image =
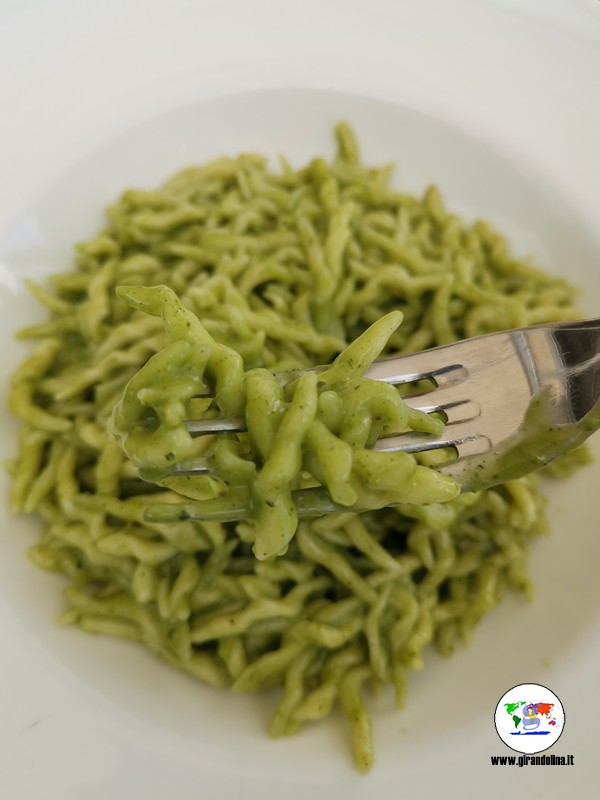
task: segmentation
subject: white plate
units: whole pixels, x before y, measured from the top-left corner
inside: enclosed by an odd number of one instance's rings
[[[600,113],[590,102],[600,80],[600,58],[591,45],[600,25],[586,4],[546,3],[546,17],[534,19],[503,10],[498,3],[384,2],[289,3],[283,8],[271,2],[178,3],[26,3],[12,8],[0,37],[1,59],[15,69],[1,71],[6,99],[0,169],[2,385],[26,349],[11,342],[12,331],[40,314],[19,283],[23,275],[39,277],[69,264],[71,243],[91,235],[101,223],[101,210],[125,185],[152,186],[181,166],[222,153],[253,149],[275,156],[282,151],[296,163],[332,150],[331,127],[341,117],[355,124],[366,162],[397,161],[397,184],[416,192],[433,180],[441,186],[450,206],[462,213],[487,217],[510,236],[516,250],[586,289],[581,304],[591,316],[600,310],[600,254],[593,226],[600,203],[600,168],[597,155]],[[406,792],[416,797],[506,796],[512,790],[530,797],[592,796],[597,766],[597,712],[590,701],[597,694],[600,647],[597,528],[599,467],[594,465],[551,491],[553,537],[537,541],[530,554],[537,599],[530,606],[513,596],[484,620],[471,646],[446,663],[430,652],[424,672],[412,677],[407,710],[398,712],[381,699],[373,708],[377,762],[368,779],[353,771],[345,722],[337,716],[286,741],[270,741],[265,730],[275,697],[244,697],[211,690],[173,672],[137,647],[54,627],[61,579],[39,573],[25,560],[24,551],[35,538],[35,521],[0,514],[0,797],[10,800],[150,799],[177,796],[261,798],[396,796]],[[490,768],[490,756],[509,752],[494,732],[493,717],[497,699],[516,683],[541,682],[561,697],[566,713],[565,733],[549,753],[575,755],[574,767]],[[14,421],[1,409],[2,457],[14,452]],[[534,16],[540,4],[522,5]]]

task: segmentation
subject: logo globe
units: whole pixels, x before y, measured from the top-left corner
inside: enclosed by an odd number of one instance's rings
[[[496,707],[494,721],[497,732],[502,741],[515,751],[526,754],[533,754],[541,752],[552,746],[560,737],[564,729],[565,717],[563,705],[557,696],[545,686],[534,683],[516,685],[507,691],[500,699]]]

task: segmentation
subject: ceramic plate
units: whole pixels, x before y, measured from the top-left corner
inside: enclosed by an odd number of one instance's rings
[[[72,263],[72,243],[90,237],[102,223],[102,210],[125,186],[152,187],[177,169],[225,153],[255,150],[274,158],[283,152],[295,164],[333,151],[332,126],[343,118],[355,127],[366,163],[396,162],[395,185],[419,193],[430,181],[440,185],[450,208],[470,218],[484,217],[509,236],[515,252],[582,287],[581,306],[590,316],[600,314],[600,249],[598,239],[600,109],[591,102],[600,82],[600,6],[594,3],[532,2],[311,2],[134,2],[78,3],[0,3],[0,86],[3,105],[0,159],[0,294],[3,355],[0,366],[3,395],[12,370],[28,349],[11,338],[16,328],[40,318],[40,311],[23,290],[23,277],[41,278]],[[386,694],[372,704],[377,764],[366,779],[354,771],[346,723],[339,714],[288,739],[271,742],[266,731],[276,695],[238,696],[207,688],[173,671],[137,647],[56,627],[62,580],[35,570],[24,555],[36,536],[36,520],[10,515],[3,499],[0,516],[0,796],[9,800],[150,800],[167,797],[256,798],[462,797],[467,796],[592,797],[597,773],[597,667],[600,656],[600,596],[598,592],[600,451],[596,440],[597,463],[550,490],[552,535],[534,542],[529,560],[537,594],[532,605],[513,595],[483,621],[470,646],[447,661],[428,651],[425,670],[411,677],[407,709],[397,712]],[[563,701],[565,732],[547,754],[574,755],[574,766],[491,767],[490,756],[512,754],[495,733],[493,712],[500,697],[518,683],[543,683]],[[3,404],[0,413],[2,457],[15,453],[16,426]],[[2,475],[1,497],[9,488]]]

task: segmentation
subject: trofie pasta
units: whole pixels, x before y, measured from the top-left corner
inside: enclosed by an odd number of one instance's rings
[[[390,312],[372,325],[338,356],[331,367],[301,375],[285,390],[276,377],[262,367],[244,373],[240,354],[214,341],[191,311],[185,308],[168,287],[159,287],[120,287],[117,293],[135,307],[163,318],[171,344],[148,361],[126,387],[124,395],[114,409],[110,426],[141,475],[186,494],[207,499],[223,497],[223,501],[203,504],[218,519],[219,506],[227,510],[232,494],[253,521],[253,554],[260,560],[285,553],[299,523],[292,490],[321,485],[335,503],[353,510],[371,510],[398,503],[429,504],[449,501],[461,492],[457,483],[434,469],[417,464],[416,456],[406,453],[380,453],[369,448],[383,432],[424,431],[435,435],[443,432],[443,421],[407,407],[394,386],[363,378],[364,371],[381,352],[402,318],[401,312]],[[235,439],[227,435],[217,439],[207,460],[217,481],[192,475],[183,487],[180,477],[167,477],[170,470],[194,450],[194,441],[183,425],[190,402],[197,396],[201,387],[214,384],[218,411],[244,413],[249,434]]]
[[[19,457],[11,464],[13,509],[39,515],[43,530],[30,556],[38,566],[67,576],[65,622],[87,631],[137,640],[170,664],[214,686],[246,691],[283,687],[271,730],[274,737],[294,733],[306,722],[323,718],[339,703],[348,717],[357,767],[366,772],[374,761],[371,726],[362,689],[391,685],[398,705],[404,704],[409,671],[422,669],[424,648],[432,641],[447,656],[509,587],[530,594],[525,562],[529,540],[547,529],[536,475],[475,494],[457,494],[457,487],[430,468],[438,456],[395,456],[383,470],[368,447],[386,424],[434,430],[443,422],[408,410],[396,391],[374,387],[361,373],[375,356],[410,352],[489,331],[576,317],[570,286],[511,256],[505,241],[482,222],[467,224],[446,211],[435,187],[416,199],[389,186],[390,168],[364,168],[351,129],[341,124],[336,130],[339,151],[330,163],[320,158],[296,171],[284,159],[275,173],[259,155],[225,158],[178,174],[156,191],[129,190],[109,209],[107,229],[77,248],[77,269],[51,276],[49,289],[30,283],[31,290],[49,312],[47,321],[21,331],[21,338],[39,340],[32,355],[15,373],[9,402],[21,422]],[[237,524],[183,519],[168,523],[145,521],[144,510],[185,497],[221,504],[230,485],[246,493],[254,514]],[[197,392],[207,383],[222,413],[245,415],[249,433],[192,444],[180,424],[182,417],[217,413]],[[298,521],[290,501],[291,488],[321,484],[339,505],[364,508]],[[169,465],[205,447],[216,476],[164,477]],[[282,388],[271,373],[332,363],[332,367]]]

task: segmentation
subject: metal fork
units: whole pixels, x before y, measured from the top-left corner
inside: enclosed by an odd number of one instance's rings
[[[426,412],[442,412],[447,418],[442,436],[413,432],[387,436],[376,441],[373,449],[385,452],[403,451],[413,453],[442,448],[454,448],[457,457],[436,467],[442,472],[457,479],[463,491],[475,491],[527,474],[579,445],[600,426],[600,318],[547,324],[484,335],[409,355],[375,361],[365,372],[366,378],[398,385],[415,383],[427,379],[435,381],[435,388],[423,393],[404,396],[403,400],[411,407]],[[205,502],[188,502],[179,504],[150,505],[145,518],[154,522],[185,518],[240,519],[247,510],[233,506],[229,510],[213,513]],[[244,419],[230,417],[206,420],[186,420],[184,424],[192,436],[241,432],[245,430]],[[308,516],[349,509],[336,506],[321,489],[296,492],[295,498],[300,516]],[[208,463],[200,458],[177,464],[171,475],[197,475],[210,473]],[[299,373],[279,374],[282,384],[296,379]]]

